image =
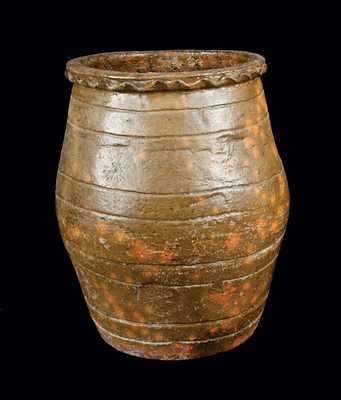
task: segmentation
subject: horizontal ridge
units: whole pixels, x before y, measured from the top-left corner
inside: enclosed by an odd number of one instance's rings
[[[134,326],[150,328],[152,329],[156,328],[168,328],[179,327],[183,328],[188,327],[194,327],[200,325],[208,325],[214,323],[220,323],[224,321],[227,321],[244,317],[250,314],[258,309],[261,309],[265,302],[268,295],[268,291],[266,294],[257,305],[249,308],[246,312],[235,315],[230,317],[213,320],[208,320],[197,322],[187,323],[189,322],[165,323],[160,322],[154,323],[147,323],[128,320],[113,317],[105,313],[87,302],[86,304],[90,309],[99,314],[103,317],[118,323]]]
[[[217,220],[222,219],[226,216],[233,216],[248,215],[255,214],[253,215],[261,214],[262,210],[233,211],[205,216],[200,216],[192,218],[186,219],[175,219],[171,220],[161,219],[151,219],[135,217],[130,217],[116,214],[108,213],[101,211],[90,209],[83,207],[75,205],[58,194],[56,194],[56,198],[63,202],[70,205],[71,207],[97,215],[102,216],[106,216],[111,217],[117,219],[122,219],[127,220],[149,222],[155,224],[161,223],[176,224],[180,224],[193,223],[193,221],[198,221]],[[278,217],[280,218],[286,215],[286,213]]]
[[[129,189],[113,188],[108,187],[99,185],[94,183],[86,182],[79,179],[71,176],[59,170],[58,169],[58,174],[68,179],[73,180],[85,186],[92,186],[97,187],[104,190],[111,191],[117,191],[130,193],[134,193],[143,195],[158,196],[167,196],[171,197],[197,195],[204,194],[226,189],[233,189],[242,187],[246,187],[255,186],[271,180],[275,178],[283,173],[282,167],[281,170],[267,178],[256,182],[244,183],[231,185],[227,185],[220,187],[204,190],[188,192],[166,193],[144,192]]]
[[[261,316],[260,314],[258,317],[245,327],[236,332],[227,335],[219,336],[214,338],[197,340],[171,341],[158,342],[135,339],[130,338],[121,336],[110,332],[104,328],[99,325],[95,320],[93,320],[98,329],[101,330],[107,334],[118,339],[132,342],[144,344],[153,346],[157,346],[170,345],[175,343],[186,344],[207,343],[211,342],[218,341],[225,338],[233,337],[250,328],[260,320]]]
[[[110,110],[114,112],[131,113],[151,113],[170,112],[198,110],[205,110],[215,108],[221,108],[225,107],[229,105],[237,104],[250,101],[255,99],[263,94],[264,90],[262,89],[259,93],[246,99],[239,100],[228,103],[224,103],[206,106],[200,107],[173,108],[154,109],[148,110],[149,109],[144,110],[124,109],[126,108],[110,107],[111,106],[95,103],[91,103],[86,101],[79,96],[72,94],[71,98],[75,100],[90,106],[99,107]]]
[[[260,123],[270,117],[267,111],[263,116],[254,122],[244,126],[240,126],[232,128],[226,129],[222,129],[209,132],[202,132],[190,134],[176,135],[145,135],[116,133],[84,127],[75,123],[68,118],[67,124],[80,130],[102,134],[119,137],[135,138],[146,139],[156,139],[175,138],[179,138],[184,137],[189,138],[199,136],[205,136],[220,133],[232,131],[248,129],[249,127],[254,126]]]
[[[129,286],[133,286],[139,288],[147,285],[150,286],[157,286],[169,288],[183,288],[200,287],[204,287],[211,286],[215,284],[228,282],[243,281],[264,271],[272,266],[277,259],[277,253],[266,265],[254,272],[237,278],[227,279],[217,282],[217,281],[209,283],[200,284],[178,285],[167,285],[155,283],[133,283],[121,281],[111,278],[103,274],[94,271],[86,267],[82,266],[78,263],[75,264],[76,268],[85,269],[91,274],[93,274],[112,282],[116,283],[120,285]]]
[[[247,257],[254,256],[260,253],[264,252],[273,247],[278,246],[283,238],[285,231],[279,237],[275,239],[273,243],[253,253],[251,253],[245,256],[229,258],[229,259],[211,261],[207,262],[196,263],[190,264],[167,264],[165,268],[169,269],[173,267],[180,267],[190,269],[195,269],[199,267],[204,266],[215,264],[223,262],[229,262],[229,261],[246,259]],[[144,264],[130,263],[117,261],[103,257],[94,256],[89,254],[85,252],[77,246],[75,246],[73,242],[72,245],[69,244],[70,242],[64,238],[64,242],[71,251],[72,252],[77,252],[82,253],[85,257],[93,259],[101,259],[108,262],[112,263],[119,264],[123,267],[125,266],[129,266],[133,265],[139,268],[155,266],[165,267],[165,265],[159,264]]]

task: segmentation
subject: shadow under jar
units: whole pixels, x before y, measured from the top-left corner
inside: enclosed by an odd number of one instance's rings
[[[266,69],[265,60],[259,55],[237,51],[159,51],[97,54],[72,60],[67,63],[67,77],[74,83],[58,173],[56,192],[57,215],[63,240],[76,271],[91,315],[103,339],[117,349],[136,356],[168,360],[197,358],[232,349],[250,337],[257,326],[268,294],[275,262],[287,223],[289,199],[286,177],[275,145],[260,76]]]

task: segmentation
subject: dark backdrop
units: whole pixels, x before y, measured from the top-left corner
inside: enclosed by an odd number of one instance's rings
[[[319,335],[321,327],[316,316],[324,313],[320,303],[321,289],[318,285],[318,265],[322,258],[317,251],[323,240],[323,234],[316,236],[317,222],[310,217],[320,199],[312,188],[323,172],[318,168],[312,173],[312,163],[322,163],[322,152],[315,158],[319,148],[319,107],[316,103],[316,84],[320,83],[311,64],[322,61],[313,51],[322,44],[322,38],[316,30],[322,17],[293,13],[284,14],[280,7],[271,11],[264,8],[262,18],[246,7],[234,12],[208,4],[197,15],[197,9],[185,14],[173,5],[159,4],[158,8],[144,17],[134,5],[129,12],[92,7],[70,15],[67,9],[58,18],[48,6],[32,18],[33,13],[26,19],[23,10],[17,33],[7,44],[16,79],[9,79],[8,74],[3,75],[4,84],[10,85],[10,105],[13,147],[2,152],[7,160],[7,171],[11,172],[9,201],[14,211],[3,216],[10,221],[7,236],[9,241],[4,250],[9,260],[4,266],[1,315],[5,337],[1,344],[4,353],[8,354],[6,369],[11,377],[30,376],[30,385],[39,387],[42,380],[52,379],[54,389],[70,379],[82,386],[100,382],[100,386],[112,385],[131,390],[135,385],[142,391],[150,391],[155,382],[165,381],[164,390],[185,380],[190,392],[195,387],[225,388],[227,396],[233,386],[243,393],[247,388],[264,395],[268,383],[275,382],[280,393],[292,382],[304,390],[317,384],[321,379],[320,349],[324,344]],[[259,326],[251,339],[233,351],[204,359],[182,362],[164,362],[139,359],[118,352],[103,342],[90,319],[78,282],[58,231],[54,206],[54,186],[66,121],[71,85],[64,77],[65,62],[74,57],[98,52],[124,50],[187,49],[240,49],[262,54],[267,59],[268,71],[263,79],[274,135],[288,178],[291,196],[291,208],[288,227],[279,256],[267,305]]]

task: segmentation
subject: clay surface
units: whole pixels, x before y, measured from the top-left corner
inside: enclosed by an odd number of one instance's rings
[[[62,236],[75,268],[91,315],[103,339],[117,349],[140,357],[163,359],[184,359],[200,357],[231,349],[242,343],[253,333],[260,319],[268,293],[275,263],[288,218],[289,198],[286,177],[275,145],[260,76],[266,69],[264,58],[250,53],[236,52],[167,51],[138,53],[113,53],[85,57],[68,62],[67,75],[74,83],[56,187],[57,214]]]

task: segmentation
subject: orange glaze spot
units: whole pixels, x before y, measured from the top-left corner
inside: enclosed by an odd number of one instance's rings
[[[161,96],[159,92],[154,92],[156,93],[152,93],[151,98],[151,105],[152,103],[153,105],[154,101],[157,106],[158,104],[160,101],[161,100],[162,100]]]
[[[240,314],[240,308],[238,307],[233,307],[230,312],[231,317],[232,316],[236,316]]]
[[[246,265],[250,265],[253,261],[253,257],[251,256],[247,256],[244,261],[245,266]]]
[[[255,145],[255,141],[254,139],[250,137],[246,137],[245,139],[244,137],[244,145],[246,149],[250,149]]]
[[[186,170],[188,171],[192,171],[193,167],[193,162],[191,161],[187,161],[186,164]]]
[[[126,239],[126,234],[121,230],[117,230],[114,234],[114,239],[117,241],[121,243],[122,242]]]
[[[231,348],[234,348],[238,346],[244,341],[244,337],[242,336],[237,338],[232,342]]]
[[[246,167],[250,166],[250,161],[251,160],[247,159],[242,162],[242,166]]]
[[[226,246],[230,249],[232,250],[236,248],[238,245],[240,241],[240,237],[239,234],[235,233],[229,233],[226,242]]]
[[[216,293],[210,293],[208,296],[209,300],[213,302],[222,306],[227,304],[231,297],[232,293],[228,291],[224,291],[226,292]]]
[[[247,127],[253,124],[254,121],[250,118],[246,118],[245,121],[245,125],[243,126]]]
[[[138,260],[142,262],[146,262],[146,261],[150,260],[151,256],[148,250],[143,248],[139,248],[135,247],[134,251],[134,255]]]
[[[68,230],[68,236],[70,240],[74,240],[80,237],[81,233],[80,228],[77,226],[73,227]]]
[[[149,278],[150,278],[154,275],[152,271],[148,270],[142,272],[143,277],[148,279]]]
[[[279,206],[276,211],[277,216],[281,216],[285,213],[285,209],[284,206]]]
[[[149,329],[142,327],[140,327],[139,329],[139,333],[143,336],[141,337],[149,337],[150,331]]]
[[[286,188],[285,187],[285,183],[283,182],[280,186],[280,194],[282,197],[285,193]]]
[[[197,337],[193,335],[190,335],[188,338],[188,340],[195,341],[193,340],[197,340]]]
[[[191,274],[191,278],[194,280],[199,280],[201,276],[201,274],[197,271],[196,271]]]
[[[273,194],[270,198],[270,200],[271,204],[275,204],[276,200],[276,194]]]
[[[188,107],[188,103],[187,96],[185,94],[181,94],[183,95],[179,96],[178,103],[181,108],[186,108]]]
[[[76,177],[78,175],[79,171],[79,163],[74,162],[72,166],[73,173]]]
[[[260,134],[259,133],[263,134],[263,133],[260,129],[259,125],[256,124],[251,127],[251,131],[256,135]]]
[[[249,290],[251,287],[251,283],[249,282],[245,282],[242,286],[243,290]]]
[[[146,155],[145,152],[141,152],[137,154],[137,159],[141,161],[144,161],[146,159]]]
[[[133,317],[135,321],[140,321],[141,319],[141,314],[139,312],[135,311],[133,311],[132,316]]]
[[[84,181],[87,183],[91,182],[91,176],[88,174],[84,177]]]
[[[124,281],[127,283],[134,283],[134,281],[132,277],[130,276],[125,276]]]
[[[256,223],[256,228],[258,235],[262,238],[264,238],[265,237],[267,232],[266,228],[267,224],[265,220],[261,218],[260,218],[255,221]]]
[[[262,218],[258,218],[255,222],[257,227],[259,226],[263,227],[266,226],[267,223],[265,219]]]
[[[232,283],[227,281],[228,282],[223,282],[224,289],[229,291],[232,295],[237,289],[236,288],[236,285]]]
[[[220,330],[218,326],[214,326],[209,329],[210,334],[215,335]]]
[[[283,176],[284,175],[280,175],[278,179],[279,179],[279,190],[281,195],[283,195],[285,191],[285,180]]]
[[[117,274],[116,273],[112,271],[110,274],[110,277],[113,279],[117,279]]]
[[[144,262],[151,260],[153,254],[152,249],[147,246],[142,240],[137,239],[134,244],[133,247],[133,251],[134,257],[138,259],[139,261]]]
[[[164,337],[162,333],[158,332],[155,332],[153,335],[153,339],[155,339],[157,341],[163,341]]]
[[[266,192],[262,192],[261,194],[261,198],[265,201],[266,199],[267,201],[268,195]]]
[[[256,294],[251,298],[250,303],[253,305],[255,305],[258,299],[258,295]]]
[[[170,263],[172,261],[173,257],[173,253],[170,249],[166,248],[161,253],[161,261],[165,263]]]
[[[219,214],[220,211],[218,207],[212,207],[211,211],[213,215],[214,214],[215,215]]]
[[[228,319],[224,320],[226,321],[221,322],[221,329],[225,331],[226,330],[230,328],[231,328],[234,323],[234,322]]]
[[[203,196],[197,196],[196,198],[198,202],[206,201],[207,200],[207,196],[201,195]]]
[[[176,343],[173,345],[174,349],[175,349],[180,352],[185,352],[187,353],[186,349],[187,351],[188,349],[188,345],[187,345],[180,343]]]
[[[108,226],[107,224],[103,222],[100,222],[96,224],[96,229],[99,234],[103,235],[107,233],[108,233]]]
[[[272,152],[275,157],[277,156],[277,149],[275,144],[274,142],[271,146],[271,148]]]
[[[271,224],[270,229],[273,232],[277,232],[280,225],[279,224],[278,220],[274,220]]]
[[[113,321],[109,321],[109,326],[112,331],[117,331],[119,328],[115,322]]]

